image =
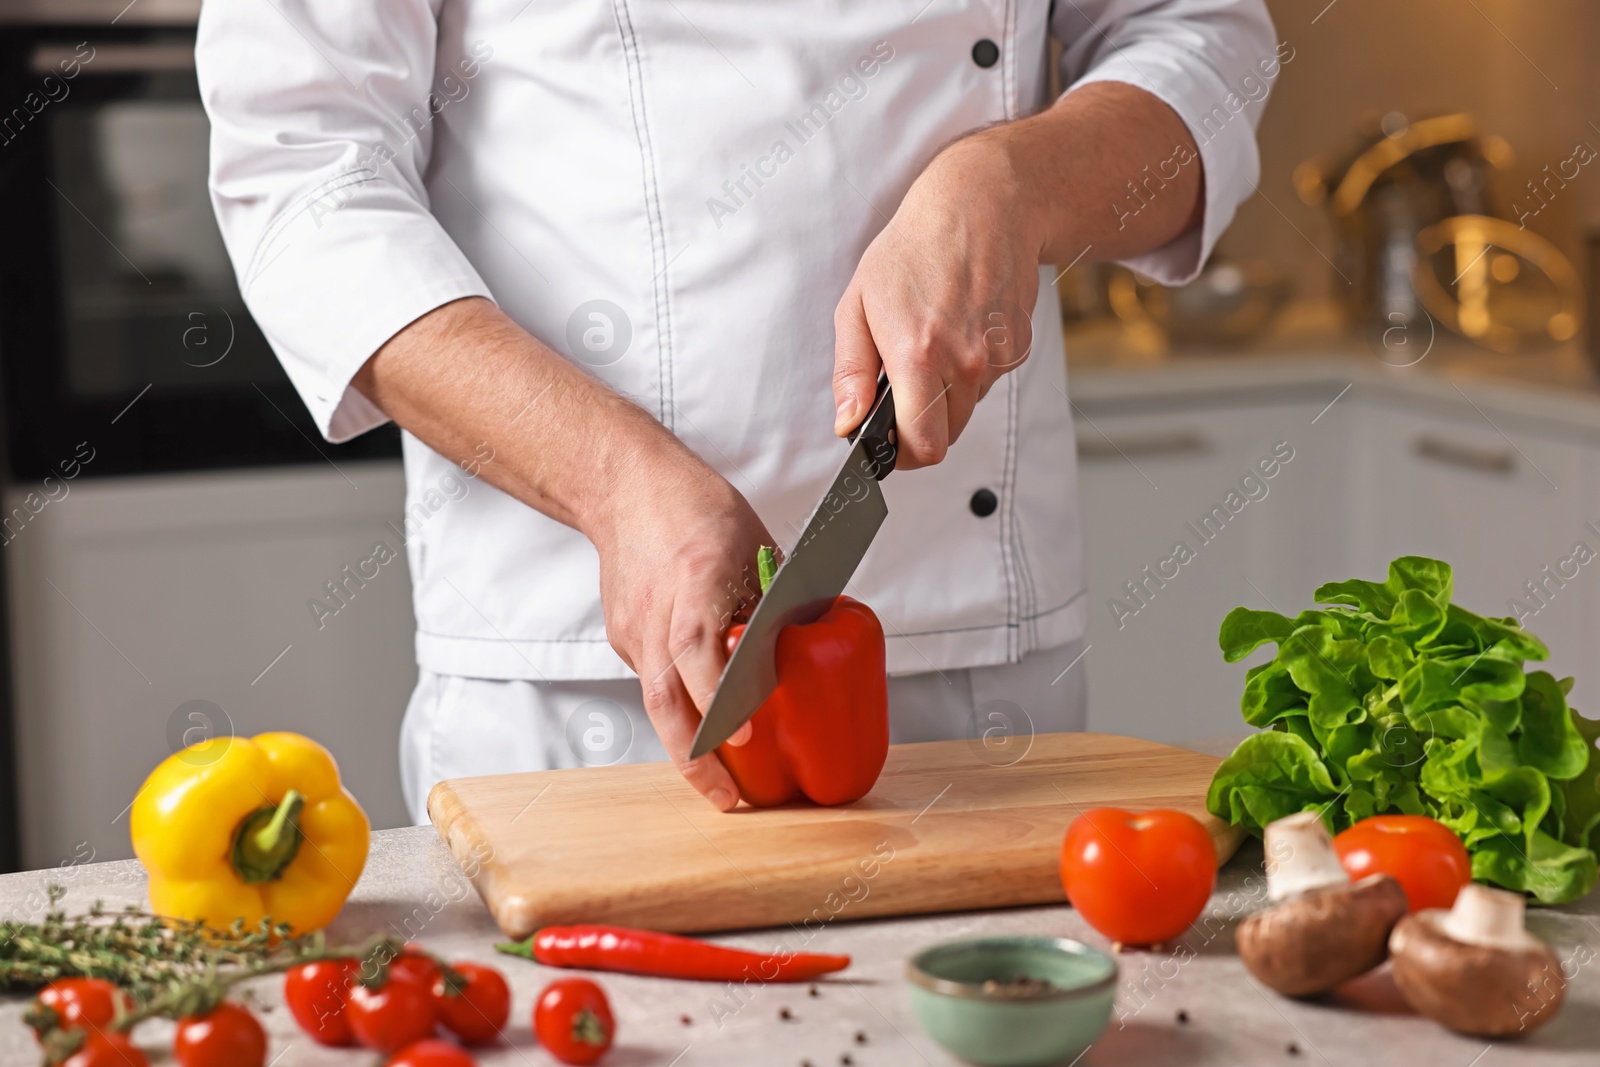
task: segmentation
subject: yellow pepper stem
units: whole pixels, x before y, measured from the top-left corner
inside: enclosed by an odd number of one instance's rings
[[[303,836],[297,820],[305,802],[304,795],[291,788],[278,805],[259,808],[242,821],[235,835],[231,859],[234,869],[246,883],[270,882],[280,877],[298,852]]]

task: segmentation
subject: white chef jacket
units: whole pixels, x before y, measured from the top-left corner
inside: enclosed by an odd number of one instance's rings
[[[1276,74],[1278,52],[1262,0],[762,0],[384,0],[228,0],[203,6],[196,54],[202,94],[212,122],[211,186],[217,215],[247,303],[326,437],[341,442],[386,421],[349,381],[381,343],[432,308],[461,297],[487,296],[531,333],[649,411],[743,493],[782,545],[791,546],[848,449],[832,432],[833,310],[865,249],[933,155],[961,133],[1047,106],[1047,35],[1063,41],[1063,85],[1121,81],[1151,91],[1180,114],[1198,142],[1206,187],[1203,224],[1130,266],[1168,284],[1192,278],[1257,177],[1258,84]],[[1031,359],[996,384],[942,464],[885,480],[889,516],[848,591],[876,608],[885,623],[891,674],[998,664],[1075,639],[1086,625],[1072,427],[1053,268],[1042,268]],[[596,551],[584,537],[481,481],[406,434],[407,520],[382,545],[409,553],[420,665],[438,674],[506,679],[620,678],[631,674],[605,638]],[[1152,169],[1128,175],[1130,199],[1104,209],[1120,215],[1160,189]],[[478,448],[483,461],[518,433],[516,422]],[[516,421],[547,417],[534,396]]]

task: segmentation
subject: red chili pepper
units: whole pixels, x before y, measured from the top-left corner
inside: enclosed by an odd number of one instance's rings
[[[777,687],[751,719],[752,737],[744,746],[721,745],[716,751],[748,804],[760,807],[778,805],[803,796],[820,805],[840,805],[860,799],[874,786],[886,760],[889,743],[885,648],[882,626],[870,607],[844,595],[813,623],[786,626],[776,641]],[[762,548],[759,562],[763,592],[774,569],[771,549]],[[737,624],[727,634],[730,655],[745,628]]]
[[[601,924],[543,928],[527,941],[496,945],[498,951],[529,958],[548,966],[610,971],[646,976],[715,981],[799,982],[847,968],[850,956],[790,952],[781,948],[765,954],[729,948],[685,937]]]

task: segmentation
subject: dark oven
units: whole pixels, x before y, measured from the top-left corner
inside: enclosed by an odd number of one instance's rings
[[[323,442],[242,302],[212,214],[207,187],[208,124],[200,102],[192,54],[200,0],[0,0],[0,199],[7,209],[0,259],[0,480],[20,489],[50,476],[95,478],[302,464],[399,456],[399,436],[391,428],[336,447]],[[0,613],[0,869],[14,869],[19,854],[9,619]],[[4,600],[14,555],[0,559],[0,600]]]
[[[40,479],[71,458],[78,443],[93,437],[96,457],[82,472],[94,476],[324,462],[323,458],[399,456],[398,435],[377,432],[336,448],[322,441],[240,297],[211,209],[206,183],[208,126],[199,98],[193,59],[196,0],[45,0],[0,2],[0,201],[8,205],[7,239],[0,246],[0,358],[8,470],[12,482]]]

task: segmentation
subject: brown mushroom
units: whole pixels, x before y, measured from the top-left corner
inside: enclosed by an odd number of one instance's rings
[[[1315,813],[1304,812],[1275,821],[1264,829],[1269,907],[1244,918],[1235,932],[1236,945],[1242,962],[1259,981],[1283,995],[1301,997],[1319,994],[1378,965],[1385,959],[1390,931],[1407,910],[1406,894],[1396,880],[1385,874],[1375,874],[1352,884],[1339,861],[1326,827]]]
[[[1408,916],[1397,925],[1389,939],[1395,985],[1418,1012],[1457,1032],[1484,1037],[1512,1037],[1530,1031],[1554,1018],[1564,1001],[1566,983],[1558,957],[1524,926],[1525,901],[1522,895],[1471,883],[1462,888],[1451,910],[1431,909]]]

